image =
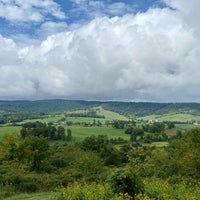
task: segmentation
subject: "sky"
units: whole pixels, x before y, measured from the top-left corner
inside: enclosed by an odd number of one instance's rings
[[[60,99],[98,100],[169,102],[200,102],[200,11],[200,0],[194,0],[87,0],[0,0],[0,100],[15,100]]]

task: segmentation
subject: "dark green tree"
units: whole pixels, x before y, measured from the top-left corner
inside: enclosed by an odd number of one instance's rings
[[[71,141],[72,139],[72,133],[71,129],[67,129],[67,138],[66,136],[67,141]]]
[[[117,168],[111,175],[110,180],[111,186],[114,192],[117,193],[129,194],[132,198],[134,200],[135,195],[139,193],[143,193],[144,191],[144,185],[142,181],[136,173],[132,170],[128,168]]]
[[[60,126],[57,128],[57,139],[60,139],[65,140],[66,136],[65,135],[65,131],[64,127]]]

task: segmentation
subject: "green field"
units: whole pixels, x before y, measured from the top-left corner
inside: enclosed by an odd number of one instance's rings
[[[118,113],[103,109],[102,107],[96,107],[96,111],[98,115],[104,115],[107,121],[108,120],[129,120],[129,118],[128,118],[123,115],[118,114]]]
[[[160,115],[151,115],[139,118],[140,119],[145,120],[149,120],[166,121],[172,121],[181,122],[185,122],[200,121],[200,116],[188,114],[171,113],[166,113],[168,114]]]
[[[43,118],[33,119],[25,120],[17,124],[24,124],[22,123],[32,122],[39,121],[44,123],[48,123],[53,122],[54,123],[58,121],[65,116],[62,114],[58,114],[60,115],[47,115]]]
[[[191,129],[199,127],[200,126],[196,126],[192,124],[176,124],[176,127],[180,129],[187,130],[191,130]]]
[[[97,115],[102,116],[104,116],[106,120],[129,120],[128,118],[123,115],[118,114],[118,113],[103,109],[100,105],[99,107],[94,107],[89,109],[83,110],[79,110],[67,112],[68,113],[85,113],[89,111],[95,111]]]
[[[17,136],[20,132],[21,128],[20,126],[4,126],[0,127],[0,139],[6,134],[12,135],[17,134]]]
[[[69,127],[72,131],[73,141],[80,141],[84,139],[86,137],[94,135],[96,136],[99,135],[106,135],[110,138],[116,138],[120,137],[126,140],[129,140],[130,136],[125,134],[123,129],[116,129],[112,127],[104,127],[106,126],[98,127],[91,127],[73,126],[68,126],[64,125],[64,129],[65,127],[66,131]],[[20,126],[6,126],[4,127],[0,127],[0,139],[6,134],[17,134],[17,136],[20,132],[21,128]]]
[[[67,127],[69,126],[65,126],[64,125],[65,129],[70,128],[72,131],[72,136],[74,141],[80,141],[87,137],[94,135],[94,136],[101,135],[105,135],[109,137],[107,138],[118,138],[120,137],[126,140],[129,140],[130,138],[130,136],[126,134],[125,134],[123,129],[116,129],[112,127],[104,127],[106,126],[98,127],[89,127],[73,126]]]

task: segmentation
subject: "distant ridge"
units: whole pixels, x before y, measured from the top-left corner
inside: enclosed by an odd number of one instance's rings
[[[114,102],[116,101],[109,102],[93,101],[73,100],[69,100],[56,99],[52,100],[41,100],[29,101],[25,100],[9,101],[0,101],[0,110],[7,112],[35,112],[52,113],[56,113],[66,111],[78,110],[83,109],[87,109],[92,107],[101,106],[105,109],[116,112],[123,115],[128,116],[145,116],[153,114],[162,114],[170,112],[177,113],[187,113],[195,115],[200,115],[200,103],[162,103],[140,102]]]

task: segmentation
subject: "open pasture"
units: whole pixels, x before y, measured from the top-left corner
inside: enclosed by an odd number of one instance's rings
[[[126,140],[129,140],[130,138],[130,136],[126,134],[125,134],[123,129],[116,129],[112,127],[104,127],[106,126],[98,127],[90,127],[72,126],[64,126],[66,130],[69,128],[72,130],[72,136],[74,141],[80,141],[84,139],[86,137],[92,136],[92,135],[96,136],[101,135],[105,135],[109,137],[107,138],[118,138],[120,137]]]
[[[148,120],[166,121],[170,121],[183,122],[187,122],[200,121],[200,116],[196,115],[188,114],[172,113],[166,113],[168,114],[158,115],[151,115],[139,118],[139,119]]]

